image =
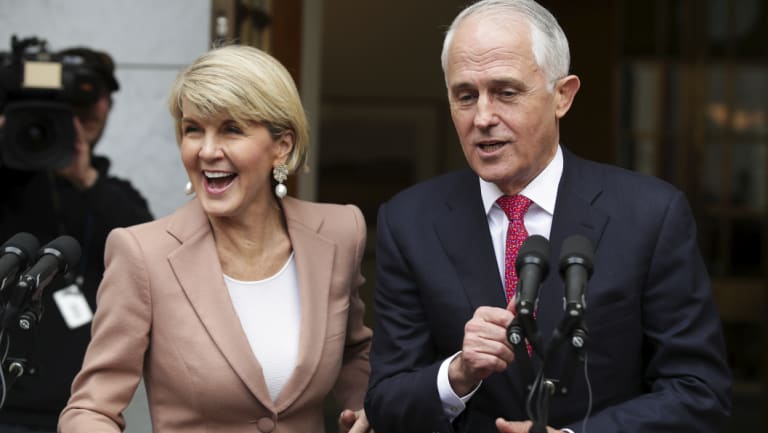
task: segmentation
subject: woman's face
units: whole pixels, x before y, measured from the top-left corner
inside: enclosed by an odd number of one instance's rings
[[[182,104],[181,139],[181,156],[190,180],[204,210],[210,217],[247,217],[249,210],[256,209],[274,199],[270,180],[273,167],[279,162],[284,162],[293,145],[292,133],[287,133],[276,139],[273,138],[266,127],[260,124],[239,124],[225,114],[214,117],[204,117],[184,100]]]

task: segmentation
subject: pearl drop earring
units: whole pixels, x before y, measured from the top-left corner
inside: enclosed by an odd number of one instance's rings
[[[275,195],[281,199],[286,196],[287,192],[287,188],[284,183],[288,176],[288,170],[286,164],[280,163],[273,168],[273,178],[278,182],[275,188]]]

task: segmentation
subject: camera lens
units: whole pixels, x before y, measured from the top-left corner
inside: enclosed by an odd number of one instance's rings
[[[51,146],[48,130],[42,123],[34,122],[29,124],[22,126],[18,132],[16,141],[21,143],[25,143],[27,150],[31,153],[37,153],[45,151]]]
[[[5,110],[6,122],[3,128],[6,139],[0,147],[3,163],[10,168],[27,171],[45,170],[62,168],[71,163],[74,151],[75,132],[73,122],[73,114],[70,106],[61,102],[41,100],[21,100],[8,104]]]

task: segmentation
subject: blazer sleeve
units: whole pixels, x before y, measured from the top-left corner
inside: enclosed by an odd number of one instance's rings
[[[365,406],[367,415],[375,431],[386,432],[452,432],[453,428],[443,410],[437,388],[437,375],[442,359],[435,361],[438,357],[435,351],[430,325],[422,306],[419,284],[399,248],[395,235],[390,226],[389,207],[385,204],[380,207],[377,223],[378,236],[376,257],[377,263],[375,306],[377,315],[371,361],[376,367],[370,380]]]
[[[349,314],[347,324],[345,346],[341,370],[335,386],[334,391],[337,400],[343,409],[360,410],[363,406],[363,402],[370,371],[369,356],[372,332],[364,323],[365,306],[360,296],[360,289],[366,281],[361,270],[362,261],[365,250],[367,233],[366,225],[362,213],[356,206],[350,205],[345,207],[350,210],[354,224],[354,254],[353,265],[350,270],[351,274],[350,278],[351,284],[349,295]]]
[[[92,338],[85,356],[82,368],[73,382],[70,400],[60,416],[58,429],[62,433],[87,432],[91,433],[120,432],[126,427],[122,413],[131,400],[142,376],[144,356],[148,346],[151,321],[151,304],[147,268],[138,240],[126,229],[115,229],[109,234],[105,249],[105,273],[97,295],[97,307],[92,326]]]
[[[729,415],[731,409],[730,394],[731,375],[727,363],[719,316],[712,295],[708,276],[696,240],[696,226],[690,209],[682,193],[677,192],[669,202],[657,235],[642,296],[642,320],[645,357],[643,379],[646,391],[634,398],[602,410],[588,418],[585,431],[583,421],[567,426],[576,432],[648,432],[675,431],[718,432],[720,423]]]

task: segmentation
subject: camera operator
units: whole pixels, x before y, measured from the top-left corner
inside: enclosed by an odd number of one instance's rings
[[[82,255],[77,268],[45,289],[43,296],[44,314],[30,331],[12,327],[9,353],[3,371],[8,378],[8,361],[19,360],[25,367],[24,374],[15,379],[7,392],[5,405],[0,410],[0,432],[56,431],[57,417],[69,399],[71,382],[80,368],[90,336],[90,323],[95,304],[96,292],[104,271],[103,259],[105,238],[111,229],[152,220],[146,201],[129,182],[108,175],[109,159],[93,155],[94,147],[102,135],[112,104],[112,93],[119,89],[112,59],[108,54],[86,48],[71,48],[58,54],[81,57],[83,66],[96,72],[101,79],[98,100],[88,104],[73,104],[75,136],[72,162],[64,168],[27,171],[0,165],[0,241],[22,231],[33,233],[43,243],[63,234],[74,236],[82,245]],[[0,146],[7,145],[9,138],[2,135],[3,122],[8,121],[0,116]]]

